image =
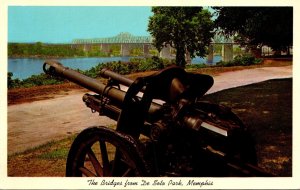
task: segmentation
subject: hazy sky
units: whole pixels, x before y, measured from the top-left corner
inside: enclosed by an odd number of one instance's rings
[[[8,41],[11,42],[39,42],[37,41],[52,43],[66,43],[70,42],[74,39],[81,38],[94,38],[115,36],[121,32],[129,32],[135,35],[146,36],[150,35],[147,31],[148,18],[152,15],[151,7],[88,7],[75,7],[37,6],[8,6]]]

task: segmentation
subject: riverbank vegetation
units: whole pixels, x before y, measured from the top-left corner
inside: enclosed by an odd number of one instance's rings
[[[84,44],[80,45],[70,44],[50,44],[39,42],[34,43],[8,43],[8,57],[13,58],[26,58],[30,57],[37,58],[35,57],[49,58],[47,57],[54,58],[58,58],[81,57],[106,57],[121,56],[121,46],[117,44],[113,44],[109,46],[107,50],[101,49],[101,46],[94,44],[96,45],[91,44],[86,46]],[[136,56],[143,56],[144,52],[143,51],[143,47],[138,45],[130,49],[129,56],[135,57]],[[149,49],[149,55],[158,55],[158,51],[154,49]]]
[[[50,44],[46,44],[39,42],[35,43],[9,43],[8,46],[8,57],[74,57],[85,56],[85,52],[83,50],[75,48],[72,48],[71,45],[63,44],[60,45],[56,44],[57,45]]]
[[[256,58],[253,56],[249,54],[245,54],[243,55],[239,55],[235,57],[234,58],[232,61],[226,61],[228,62],[221,61],[216,64],[218,66],[247,66],[260,63],[261,61],[262,63],[262,59],[258,58]]]
[[[175,65],[175,60],[164,59],[154,56],[151,58],[131,58],[129,62],[113,61],[115,62],[100,63],[96,66],[88,70],[83,71],[81,70],[77,70],[81,73],[90,77],[95,78],[100,77],[99,73],[100,73],[101,69],[106,68],[113,71],[123,75],[140,72],[160,70],[171,65]],[[18,79],[13,79],[13,73],[8,72],[7,77],[8,89],[15,88],[26,88],[36,86],[47,85],[60,84],[66,82],[67,80],[60,78],[47,75],[43,73],[38,75],[32,75],[31,77],[22,80]],[[261,62],[261,59],[257,59],[249,55],[244,56],[237,56],[233,61],[227,62],[220,62],[215,66],[209,66],[205,64],[190,64],[186,65],[186,70],[193,70],[201,68],[210,67],[217,67],[240,66],[247,66],[257,64]]]

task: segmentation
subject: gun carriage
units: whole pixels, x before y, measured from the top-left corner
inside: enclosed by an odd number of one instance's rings
[[[69,152],[66,165],[66,176],[174,176],[272,176],[258,167],[254,143],[247,129],[239,118],[227,107],[207,102],[201,101],[201,97],[213,86],[213,77],[206,75],[189,73],[180,67],[172,66],[157,72],[152,75],[138,78],[134,81],[106,69],[101,70],[101,76],[108,79],[107,85],[62,65],[56,61],[50,60],[45,62],[43,69],[48,74],[65,78],[86,88],[96,94],[84,94],[83,101],[92,111],[111,118],[117,121],[117,125],[115,129],[103,126],[96,126],[85,129],[77,136],[72,145]]]

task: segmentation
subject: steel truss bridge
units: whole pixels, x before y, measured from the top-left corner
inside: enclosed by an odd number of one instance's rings
[[[72,42],[72,47],[81,48],[85,51],[91,50],[91,48],[96,46],[99,47],[99,51],[108,52],[110,51],[110,45],[120,45],[121,48],[120,53],[123,56],[129,56],[132,48],[140,47],[143,51],[144,56],[151,56],[149,52],[150,49],[154,49],[156,48],[152,45],[153,39],[151,36],[135,36],[127,32],[123,32],[115,36],[104,38],[82,39],[74,39]],[[222,45],[222,61],[228,61],[233,59],[233,45],[236,44],[229,39],[225,40],[222,40],[222,42],[215,42],[214,39],[209,47],[208,60],[209,62],[213,60],[213,45],[218,44]],[[174,50],[169,45],[160,51],[160,57],[167,58],[173,58],[172,53]],[[187,59],[189,62],[189,55],[187,52]]]
[[[132,43],[135,44],[151,44],[152,42],[152,38],[149,36],[135,36],[131,34],[126,32],[123,32],[117,35],[117,36],[105,38],[84,39],[76,39],[71,42],[74,44],[114,44]]]

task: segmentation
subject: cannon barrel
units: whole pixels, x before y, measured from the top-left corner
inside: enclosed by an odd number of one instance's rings
[[[107,93],[108,96],[115,100],[119,102],[122,102],[125,96],[125,92],[117,89],[115,88],[106,89],[107,91],[108,92],[104,92],[106,85],[105,85],[97,80],[84,75],[74,70],[67,67],[65,67],[60,63],[56,61],[52,60],[47,60],[44,64],[43,68],[44,72],[48,74],[57,76],[57,75],[67,79],[73,82],[98,94]]]
[[[43,66],[44,73],[52,75],[55,76],[59,76],[67,79],[81,86],[98,94],[104,94],[112,100],[118,103],[119,106],[123,101],[126,93],[126,92],[119,89],[113,87],[107,88],[106,89],[106,85],[95,79],[87,76],[67,67],[65,67],[60,63],[54,60],[46,60]],[[124,85],[129,86],[133,81],[120,75],[108,70],[103,69],[105,70],[102,71],[102,75],[106,77],[110,77],[115,80]],[[153,113],[162,107],[160,105],[156,103],[152,103],[149,112]]]
[[[106,85],[105,85],[97,80],[84,75],[74,70],[67,67],[65,67],[60,63],[56,61],[51,60],[47,60],[44,64],[43,68],[44,72],[51,75],[60,76],[69,80],[73,82],[98,94],[107,93],[108,96],[115,100],[119,102],[123,102],[125,96],[125,92],[117,89],[115,88],[110,88],[108,92],[104,92]]]
[[[65,78],[75,83],[92,91],[101,95],[106,95],[104,96],[115,102],[113,108],[108,108],[117,114],[121,111],[115,111],[120,109],[121,105],[125,98],[126,92],[114,87],[106,88],[106,85],[95,79],[89,77],[74,70],[64,66],[60,63],[54,60],[48,60],[44,62],[43,68],[44,72],[51,75],[58,76]],[[111,78],[121,84],[128,86],[130,86],[133,81],[109,70],[105,69],[101,71],[101,75],[107,78]],[[192,116],[186,115],[184,118],[184,123],[186,127],[191,128],[198,130],[202,125],[202,120],[196,116]],[[149,110],[149,114],[151,115],[157,112],[162,106],[158,103],[152,102]],[[221,134],[227,137],[227,130],[221,129],[207,124],[206,128]],[[85,103],[88,98],[88,95],[83,96]]]
[[[56,61],[52,60],[47,60],[44,64],[43,69],[45,73],[56,76],[60,76],[69,80],[98,94],[103,95],[113,101],[113,105],[108,109],[117,114],[121,113],[118,110],[120,110],[126,94],[126,92],[119,89],[115,87],[111,86],[109,88],[104,84],[97,80],[89,77],[78,72],[72,69],[65,67],[60,63]],[[198,114],[194,115],[185,114],[183,118],[184,125],[188,128],[191,128],[197,131],[201,128],[206,128],[210,130],[220,134],[223,136],[227,136],[228,130],[221,127],[208,124],[199,118]],[[129,86],[133,81],[118,74],[108,70],[102,70],[101,73],[104,77],[113,79],[119,83],[124,85]],[[148,112],[150,116],[155,114],[159,110],[161,109],[162,105],[156,102],[152,102]],[[85,103],[89,96],[86,94],[83,98]]]
[[[133,82],[134,81],[128,78],[124,77],[121,75],[117,73],[113,72],[106,68],[105,68],[100,71],[100,76],[105,78],[109,78],[119,82],[121,84],[126,86],[130,86]]]

